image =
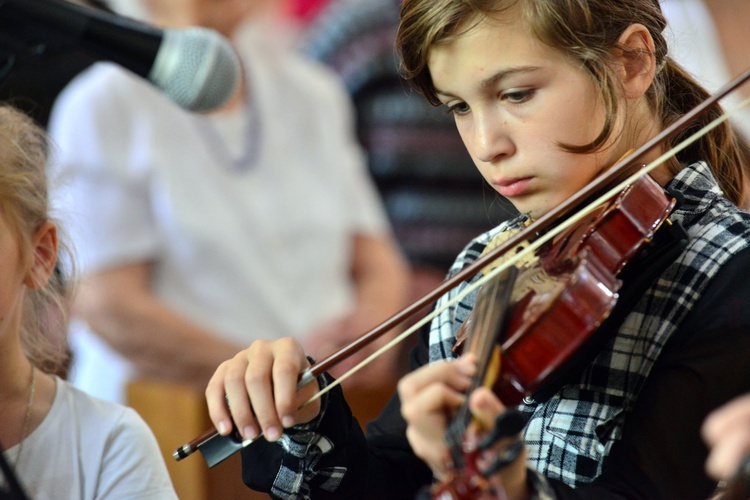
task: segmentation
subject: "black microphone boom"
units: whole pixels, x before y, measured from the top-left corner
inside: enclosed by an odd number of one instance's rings
[[[236,91],[240,81],[240,66],[237,56],[227,40],[213,30],[196,27],[164,30],[121,16],[60,0],[0,0],[0,28],[5,39],[11,37],[41,46],[43,51],[46,45],[76,47],[98,59],[112,61],[147,79],[183,108],[193,111],[206,111],[217,108],[228,101]]]

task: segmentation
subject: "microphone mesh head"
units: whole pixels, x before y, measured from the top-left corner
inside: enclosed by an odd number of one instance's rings
[[[229,100],[234,94],[240,82],[240,64],[236,54],[226,39],[214,31],[206,28],[193,27],[180,30],[165,30],[163,39],[149,74],[148,79],[167,94],[170,99],[185,109],[192,111],[208,111],[218,108]]]

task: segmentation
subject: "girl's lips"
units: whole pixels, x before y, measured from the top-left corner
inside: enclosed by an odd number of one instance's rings
[[[530,182],[533,178],[531,177],[525,177],[527,178],[501,179],[493,182],[497,191],[503,196],[510,197],[522,195],[527,189]]]

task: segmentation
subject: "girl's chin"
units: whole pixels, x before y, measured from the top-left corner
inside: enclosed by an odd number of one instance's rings
[[[555,201],[537,196],[531,196],[522,198],[508,199],[520,213],[529,215],[532,219],[538,219],[554,209],[564,201],[564,200]]]
[[[514,204],[514,205],[519,213],[527,215],[536,220],[549,211],[548,207],[532,204],[525,203]]]

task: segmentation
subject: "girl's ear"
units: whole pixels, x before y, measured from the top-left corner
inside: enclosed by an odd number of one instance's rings
[[[46,285],[55,268],[57,257],[58,240],[57,233],[57,229],[54,223],[48,221],[42,225],[35,235],[32,241],[32,247],[34,255],[32,264],[24,280],[24,284],[31,289],[41,289]]]
[[[618,40],[618,47],[615,52],[617,63],[617,72],[620,78],[626,98],[635,99],[643,96],[654,80],[656,68],[654,41],[648,29],[640,24],[632,24],[623,32]]]

